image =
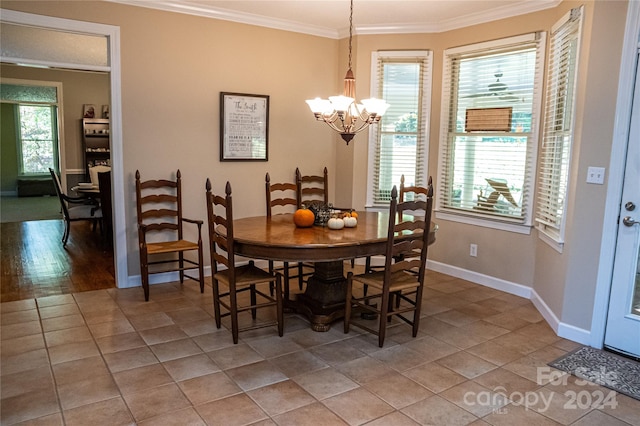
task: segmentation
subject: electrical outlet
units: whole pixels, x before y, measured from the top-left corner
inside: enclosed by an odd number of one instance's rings
[[[469,255],[472,257],[477,257],[477,251],[478,247],[477,244],[470,244],[470,250]]]
[[[588,167],[586,183],[598,184],[603,184],[604,182],[605,168],[601,167]]]

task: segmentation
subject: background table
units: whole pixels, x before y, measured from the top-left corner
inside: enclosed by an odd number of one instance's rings
[[[270,218],[265,216],[245,218],[234,220],[235,253],[239,255],[254,258],[278,261],[301,262],[315,262],[315,272],[309,279],[304,293],[298,295],[295,301],[289,303],[292,308],[308,317],[314,330],[319,331],[329,331],[330,323],[343,316],[346,280],[344,274],[343,262],[354,258],[384,254],[388,229],[388,213],[364,212],[358,215],[358,225],[354,228],[344,228],[340,230],[332,230],[327,227],[315,226],[308,228],[297,228],[293,222],[293,214],[274,215]],[[430,245],[435,241],[436,225],[432,223],[429,240]]]

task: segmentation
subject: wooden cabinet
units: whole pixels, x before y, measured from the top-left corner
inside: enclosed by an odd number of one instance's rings
[[[87,176],[89,176],[89,168],[94,166],[101,165],[111,166],[110,155],[110,147],[109,138],[110,134],[109,119],[90,119],[86,118],[81,120],[82,128],[85,165],[85,171]]]

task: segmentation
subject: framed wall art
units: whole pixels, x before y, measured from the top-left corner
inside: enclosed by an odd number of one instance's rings
[[[220,116],[221,120],[220,127],[220,161],[268,161],[268,135],[269,113],[269,95],[240,94],[240,93],[220,92]]]

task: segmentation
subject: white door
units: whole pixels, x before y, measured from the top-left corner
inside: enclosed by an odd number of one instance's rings
[[[618,231],[611,290],[604,344],[609,348],[624,353],[640,357],[640,67],[637,67],[627,155],[619,218]]]

